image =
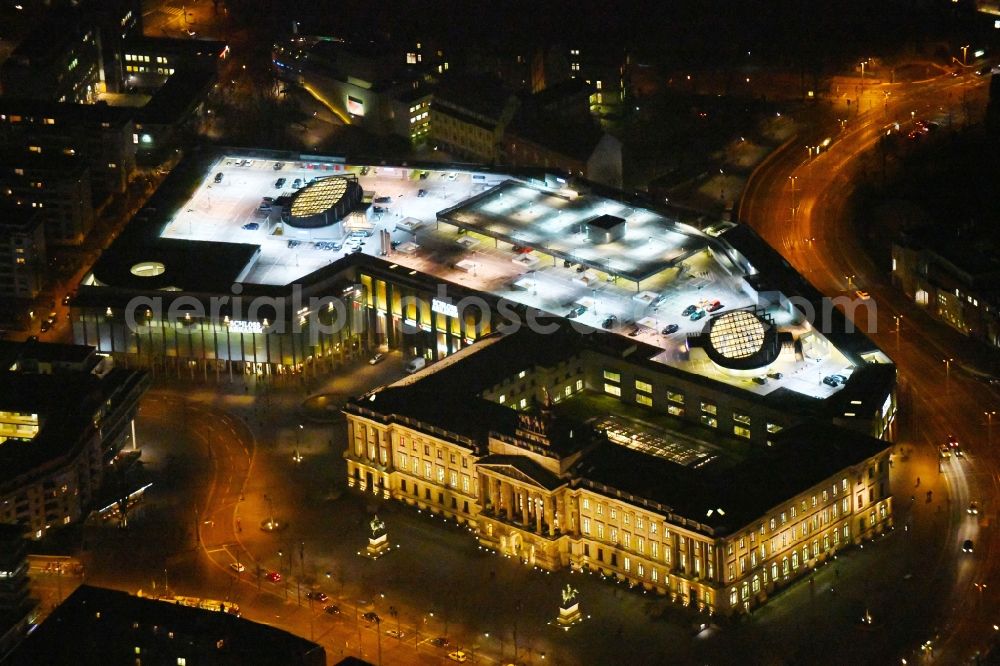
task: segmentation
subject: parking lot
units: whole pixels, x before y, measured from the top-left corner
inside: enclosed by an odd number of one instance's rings
[[[469,173],[429,172],[424,180],[414,170],[355,166],[324,162],[304,162],[252,159],[240,156],[228,156],[209,169],[201,186],[163,229],[162,237],[187,240],[253,244],[261,247],[261,255],[246,280],[251,283],[281,285],[287,284],[337,260],[350,250],[344,246],[345,237],[326,228],[306,231],[288,227],[274,234],[267,223],[267,214],[259,209],[264,198],[293,194],[296,178],[306,183],[315,178],[349,174],[357,176],[364,190],[376,198],[389,197],[392,203],[374,204],[350,222],[361,228],[366,227],[373,233],[382,228],[392,229],[396,222],[408,217],[429,221],[434,221],[437,210],[448,207],[486,188],[485,180],[474,180]],[[373,239],[367,242],[363,250],[377,255]],[[285,180],[281,188],[274,187],[280,178]],[[421,188],[427,193],[417,197]],[[223,175],[216,183],[217,174]]]
[[[700,333],[711,314],[759,305],[745,286],[741,275],[722,265],[696,230],[668,229],[659,235],[656,229],[670,222],[650,212],[588,196],[586,202],[547,194],[533,195],[530,188],[513,189],[501,207],[532,220],[513,219],[506,225],[520,233],[531,230],[537,244],[517,245],[450,216],[470,210],[463,220],[481,216],[492,229],[504,221],[497,217],[499,188],[471,205],[462,203],[501,184],[506,178],[498,174],[253,159],[234,155],[218,160],[192,198],[163,229],[162,236],[188,240],[255,244],[262,250],[246,282],[285,286],[355,250],[383,258],[396,264],[560,316],[569,316],[585,325],[611,330],[663,349],[656,360],[762,394],[782,387],[822,398],[839,389],[822,381],[831,374],[849,376],[852,368],[844,356],[786,310],[773,307],[767,311],[781,327],[813,341],[799,358],[785,354],[771,366],[768,379],[738,376],[720,370],[710,362],[689,358],[687,336]],[[304,230],[275,223],[261,207],[264,198],[291,194],[314,179],[340,175],[356,175],[370,204],[349,214],[343,224]],[[586,215],[586,207],[635,219],[629,231],[608,249],[573,241],[570,230],[560,231],[572,213],[572,203]],[[602,271],[599,251],[611,254],[620,263],[649,272],[639,281],[622,277],[609,268]],[[558,244],[560,254],[579,253],[579,263],[547,253],[547,238]],[[651,272],[651,252],[664,257],[661,271]],[[392,244],[383,248],[377,232],[387,230]],[[439,220],[439,213],[450,209],[447,220]],[[695,315],[682,313],[694,305]],[[557,210],[567,200],[566,211]]]

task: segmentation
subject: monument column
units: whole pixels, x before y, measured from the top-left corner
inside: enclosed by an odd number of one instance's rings
[[[548,534],[550,537],[555,536],[555,500],[551,497],[547,497],[545,500],[545,510],[548,529]]]
[[[480,510],[485,510],[487,502],[488,492],[486,485],[487,481],[487,477],[483,476],[479,479],[478,488],[478,501]]]
[[[535,514],[536,530],[536,534],[542,535],[542,520],[544,511],[542,507],[543,505],[543,501],[541,497],[533,497],[532,502]]]
[[[486,489],[486,497],[493,511],[498,510],[497,501],[497,495],[493,477],[483,474],[480,485],[481,489],[485,483]]]

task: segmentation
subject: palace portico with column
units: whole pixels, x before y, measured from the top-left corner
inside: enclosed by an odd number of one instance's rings
[[[773,445],[759,450],[740,448],[724,436],[700,437],[669,427],[674,421],[612,400],[576,380],[580,356],[571,339],[534,338],[524,331],[458,351],[450,361],[350,401],[344,406],[349,444],[345,452],[349,488],[399,502],[467,526],[481,546],[540,569],[592,571],[708,612],[747,612],[840,551],[882,533],[892,525],[892,502],[888,492],[888,443],[840,426],[812,421],[773,434]],[[532,405],[513,408],[504,396],[522,385]],[[612,361],[596,356],[598,369]]]
[[[513,437],[492,433],[489,442],[489,454],[477,462],[481,508],[477,520],[480,543],[486,546],[541,568],[554,570],[569,565],[570,547],[568,536],[572,535],[576,521],[570,497],[570,469],[593,440],[593,433],[582,430],[555,430],[550,412],[544,405],[539,415],[520,414],[518,427]]]

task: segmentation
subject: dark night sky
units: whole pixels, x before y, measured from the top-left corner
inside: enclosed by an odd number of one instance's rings
[[[437,0],[380,2],[376,0],[256,0],[257,16],[261,5],[271,4],[276,21],[301,19],[304,32],[320,32],[357,38],[385,32],[396,38],[439,40],[454,52],[464,45],[489,44],[577,44],[588,48],[605,43],[606,47],[628,46],[642,58],[692,65],[707,59],[721,63],[730,58],[743,57],[748,49],[770,61],[837,58],[839,53],[867,52],[872,54],[892,50],[900,40],[914,40],[933,31],[939,34],[960,6],[941,0],[841,0],[820,2],[811,0],[663,0],[659,2],[623,2],[587,0],[579,2],[529,2],[524,0],[490,2]]]

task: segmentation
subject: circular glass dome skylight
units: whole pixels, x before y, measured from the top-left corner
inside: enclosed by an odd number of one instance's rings
[[[161,275],[165,272],[165,266],[163,263],[154,261],[139,262],[131,267],[130,272],[134,275],[140,277],[153,277]]]
[[[750,357],[759,352],[763,348],[765,337],[765,324],[754,313],[747,311],[734,311],[717,317],[712,323],[709,338],[710,345],[722,356],[728,359],[742,359]]]

